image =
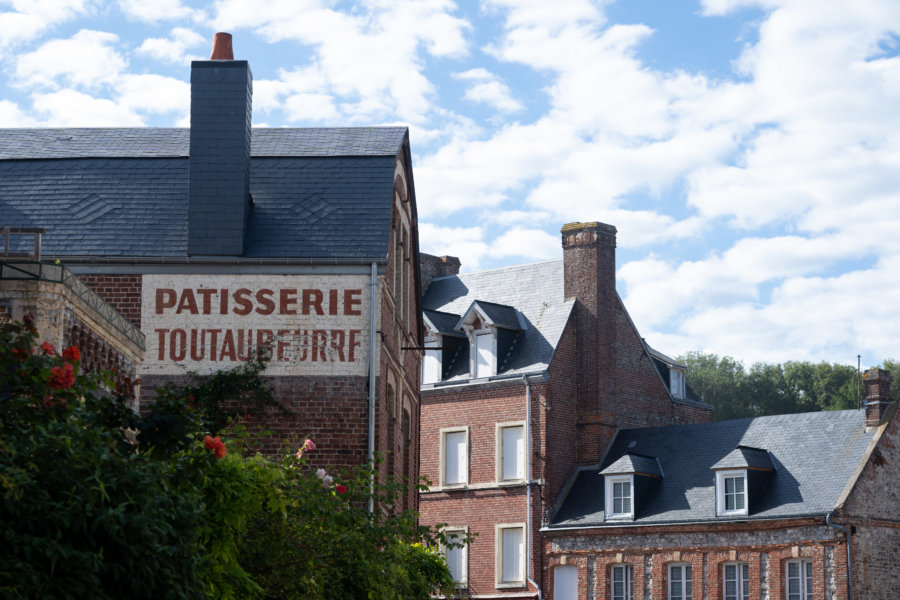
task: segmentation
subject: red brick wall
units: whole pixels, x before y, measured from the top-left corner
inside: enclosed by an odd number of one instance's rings
[[[79,274],[78,277],[104,300],[110,304],[136,327],[141,328],[142,276],[131,274],[127,275],[119,274]]]
[[[497,423],[525,421],[525,384],[518,379],[511,382],[445,392],[438,390],[425,390],[422,395],[422,423],[421,472],[436,488],[440,481],[440,432],[442,428],[469,426],[469,463],[467,488],[425,493],[419,497],[420,522],[426,525],[445,523],[450,526],[469,526],[469,532],[479,534],[469,549],[468,592],[474,594],[513,593],[517,589],[495,588],[495,525],[505,523],[527,523],[526,489],[524,484],[496,485]],[[542,431],[545,427],[544,415],[548,404],[553,405],[546,383],[531,383],[533,478],[539,479],[549,472],[544,465],[547,445]],[[541,547],[539,529],[547,495],[540,486],[533,486],[532,505],[532,577],[540,581]]]
[[[575,325],[575,321],[571,319],[564,329],[549,369],[549,396],[548,401],[549,411],[545,411],[547,426],[546,436],[547,442],[542,451],[549,461],[547,469],[542,475],[547,481],[546,495],[548,511],[557,498],[571,475],[576,465],[576,446],[574,442],[577,434],[577,382],[576,378],[578,366]],[[606,433],[606,438],[611,438],[611,430]]]
[[[574,532],[551,532],[544,535],[546,570],[544,598],[553,600],[552,569],[559,564],[576,564],[579,569],[579,598],[610,598],[610,570],[614,564],[631,564],[634,568],[634,600],[665,600],[668,596],[668,566],[673,563],[692,565],[692,594],[694,598],[720,599],[722,595],[724,565],[730,562],[746,562],[749,567],[751,600],[783,600],[785,596],[786,562],[792,559],[810,559],[813,570],[813,597],[846,600],[846,550],[842,535],[825,525],[823,519],[794,519],[777,521],[626,528],[607,528]],[[896,596],[858,596],[868,598],[891,598]]]

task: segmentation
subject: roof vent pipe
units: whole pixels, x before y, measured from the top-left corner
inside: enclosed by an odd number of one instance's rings
[[[214,33],[213,43],[210,60],[234,60],[234,57],[232,43],[232,36],[230,33],[220,32]]]

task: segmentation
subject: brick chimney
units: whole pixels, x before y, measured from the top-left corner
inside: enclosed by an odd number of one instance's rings
[[[863,379],[865,386],[865,393],[866,427],[877,427],[886,415],[891,402],[891,394],[890,389],[893,377],[889,371],[882,369],[871,369],[864,372]]]
[[[615,431],[616,323],[617,298],[615,284],[615,263],[616,227],[598,222],[566,224],[561,230],[564,262],[564,297],[576,300],[574,311],[576,328],[577,377],[577,463],[581,465],[598,464]]]
[[[451,256],[436,256],[419,252],[419,264],[422,290],[426,290],[431,280],[435,278],[451,275],[458,275],[460,270],[461,264],[459,258]]]
[[[249,184],[250,167],[252,74],[247,61],[234,61],[230,34],[216,33],[210,61],[192,61],[191,74],[191,116],[189,174],[188,255],[238,256],[243,254],[244,239],[250,206]]]

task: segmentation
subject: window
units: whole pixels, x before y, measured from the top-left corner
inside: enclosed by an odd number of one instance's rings
[[[466,584],[467,578],[467,546],[451,546],[449,545],[444,547],[445,556],[447,561],[452,578],[455,584],[462,586]],[[448,542],[455,543],[460,543],[465,537],[466,532],[465,529],[447,529],[445,532]]]
[[[633,565],[617,565],[612,567],[611,574],[611,580],[612,600],[633,600]]]
[[[524,571],[524,551],[524,535],[525,529],[524,524],[502,524],[496,526],[497,549],[496,554],[496,564],[497,587],[515,587],[524,585],[525,578]]]
[[[468,475],[467,428],[462,428],[441,430],[441,482],[442,486],[466,485]]]
[[[692,600],[692,569],[691,565],[675,564],[669,566],[669,591],[668,600]]]
[[[724,600],[749,600],[749,565],[746,563],[731,563],[724,566]]]
[[[605,476],[606,482],[606,514],[608,519],[614,519],[618,518],[623,519],[633,518],[634,514],[633,509],[633,475],[625,475],[623,476]]]
[[[518,423],[502,423],[497,425],[498,452],[497,459],[497,480],[503,482],[524,480],[526,476],[525,469],[525,447],[524,424]]]
[[[423,363],[422,384],[428,384],[438,382],[442,379],[441,350],[438,348],[440,344],[438,340],[425,340],[425,354]]]
[[[673,397],[681,399],[685,398],[685,388],[684,373],[680,369],[670,368],[670,390]]]
[[[577,600],[577,580],[578,574],[577,567],[573,565],[559,565],[554,568],[554,573],[553,596],[554,600]]]
[[[489,332],[485,333],[479,333],[475,335],[475,353],[474,351],[475,369],[474,378],[488,377],[495,374],[495,360],[494,335]]]
[[[813,600],[812,583],[812,562],[809,560],[791,560],[786,563],[787,576],[786,581],[786,596],[787,600]]]
[[[717,515],[747,514],[746,471],[742,470],[734,470],[730,471],[721,471],[717,472]]]

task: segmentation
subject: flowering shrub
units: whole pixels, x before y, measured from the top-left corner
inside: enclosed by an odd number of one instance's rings
[[[436,589],[451,590],[449,572],[440,555],[430,549],[441,533],[417,526],[415,514],[366,510],[371,498],[379,508],[393,505],[406,487],[390,483],[376,486],[372,497],[368,489],[373,466],[333,474],[311,463],[317,446],[310,438],[280,462],[240,455],[241,441],[228,438],[235,430],[223,429],[236,412],[218,404],[236,397],[251,404],[271,398],[259,376],[264,363],[217,374],[186,389],[158,387],[156,402],[143,417],[129,409],[131,399],[115,391],[111,374],[85,376],[79,372],[80,351],[72,346],[60,354],[46,341],[34,352],[36,332],[29,323],[0,327],[0,537],[4,542],[0,564],[0,598],[182,599],[307,598],[425,599]]]

